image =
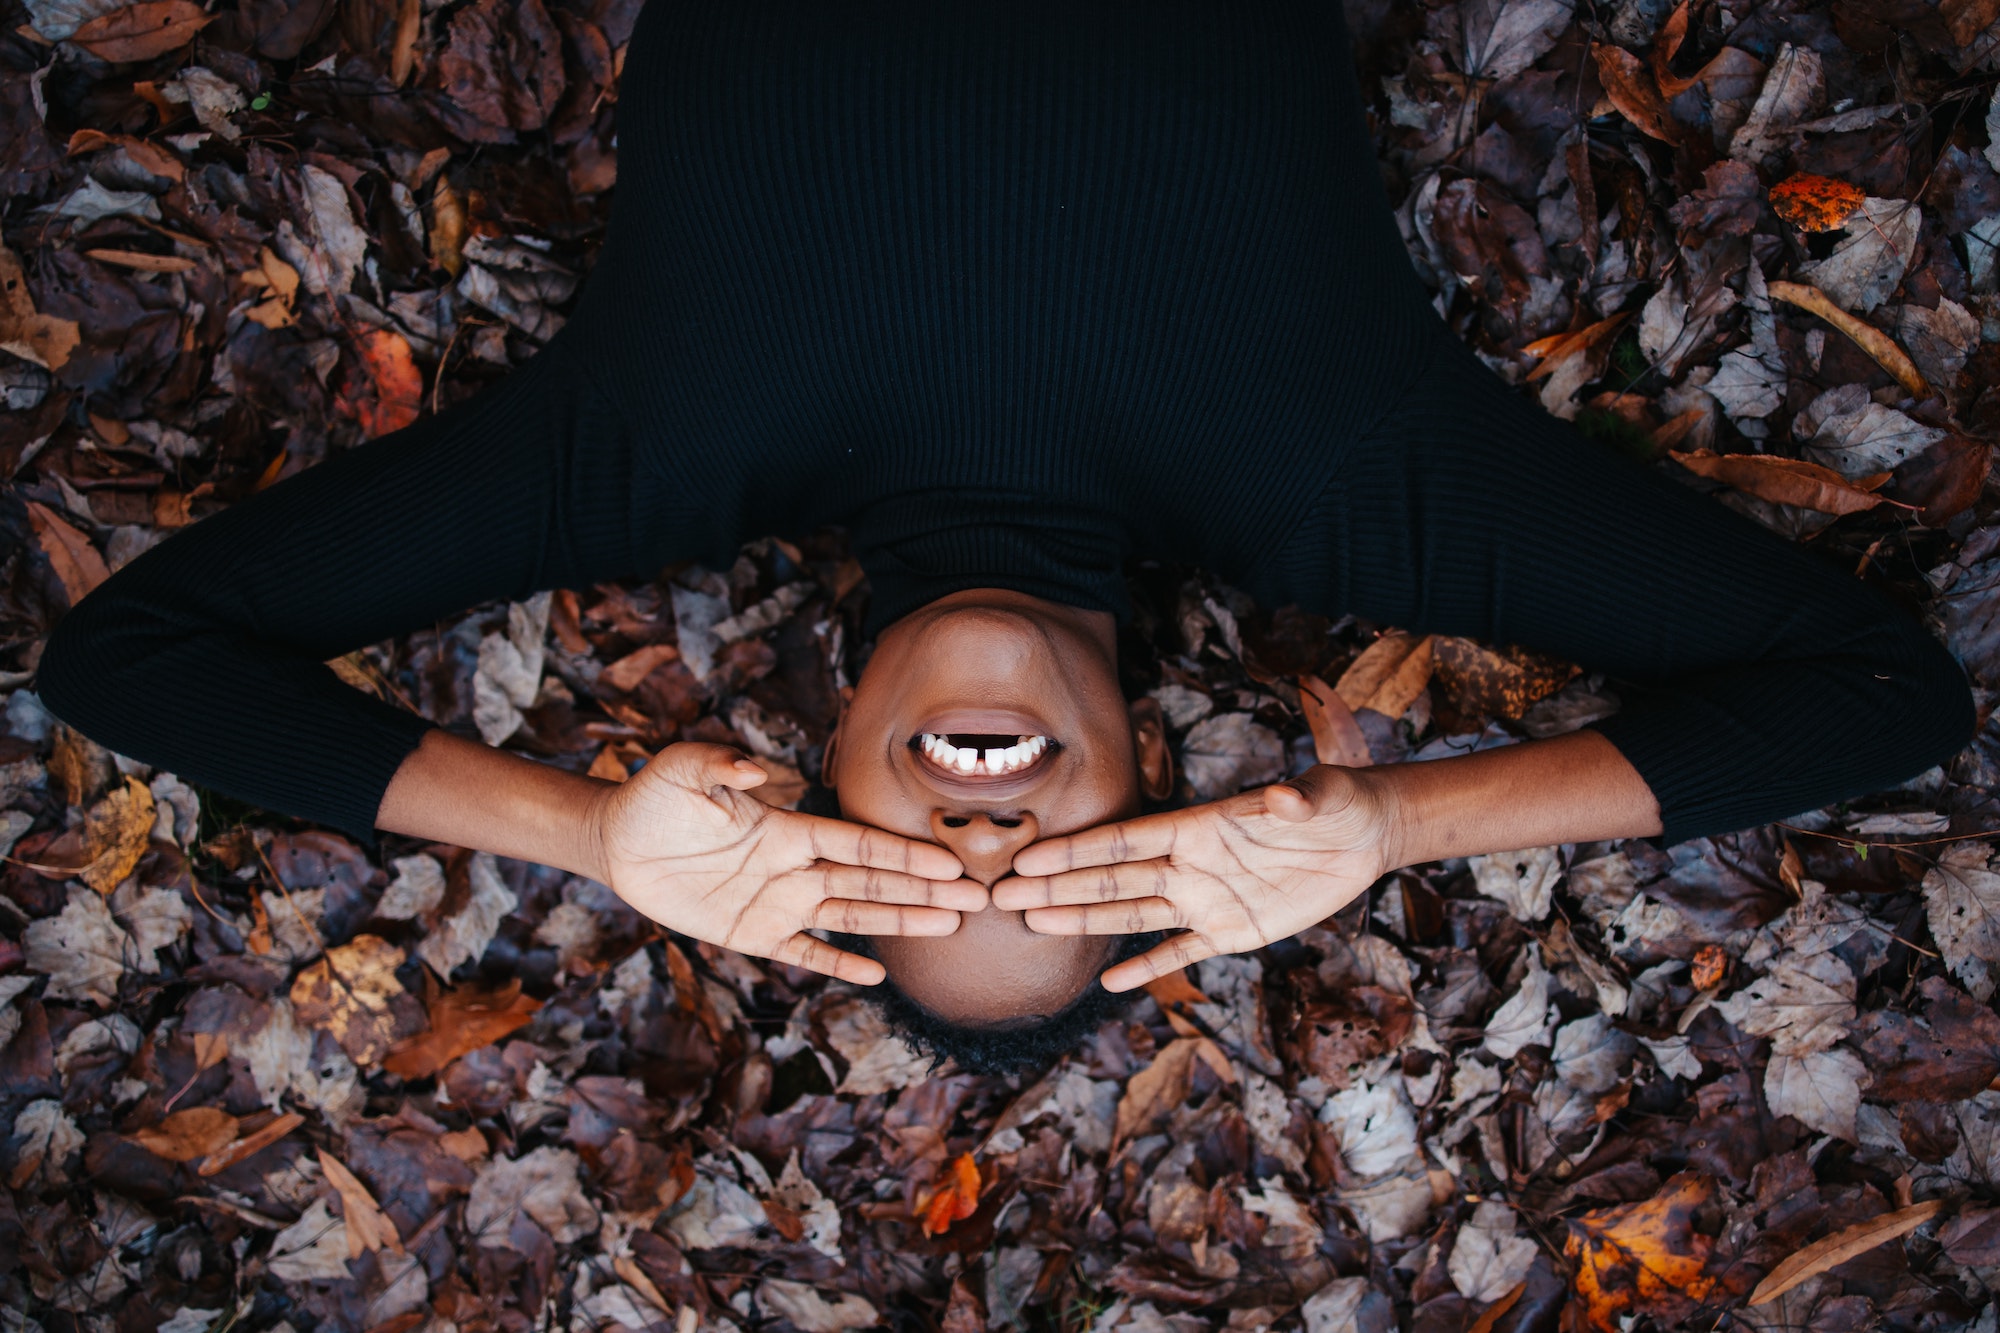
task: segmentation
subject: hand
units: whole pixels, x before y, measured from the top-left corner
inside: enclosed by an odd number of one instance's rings
[[[606,883],[637,911],[685,935],[869,986],[886,975],[880,963],[845,952],[804,932],[813,927],[859,934],[941,936],[957,930],[961,912],[977,912],[987,905],[986,890],[962,874],[960,862],[947,850],[860,824],[805,815],[765,805],[746,793],[766,780],[766,772],[730,746],[682,742],[665,748],[626,783],[604,789],[595,822]]]
[[[1335,913],[1393,867],[1388,802],[1370,780],[1349,769],[1320,765],[1293,781],[1179,811],[1099,827],[1030,845],[1013,860],[1017,877],[1000,880],[991,891],[995,907],[1023,911],[1029,928],[1047,934],[1128,934],[1175,927],[1183,930],[1152,950],[1109,969],[1101,979],[1108,991],[1126,991],[1212,955],[1249,951],[1297,933]]]

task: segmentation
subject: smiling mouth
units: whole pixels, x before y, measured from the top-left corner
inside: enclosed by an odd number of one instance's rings
[[[911,745],[927,764],[943,774],[959,778],[1000,777],[1018,776],[1036,767],[1061,746],[1051,738],[1041,735],[1023,735],[923,732],[912,738]]]

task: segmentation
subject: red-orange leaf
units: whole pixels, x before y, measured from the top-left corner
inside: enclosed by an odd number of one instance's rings
[[[382,1062],[382,1069],[407,1079],[430,1077],[461,1055],[495,1042],[528,1022],[541,1003],[521,993],[519,980],[489,991],[468,986],[445,992],[429,1009],[430,1030],[398,1044]]]
[[[361,334],[354,343],[360,367],[348,380],[348,392],[341,395],[340,404],[363,428],[370,439],[401,429],[416,421],[422,400],[424,380],[405,337],[389,329],[371,329]]]
[[[1833,178],[1799,172],[1772,187],[1769,192],[1771,205],[1778,216],[1801,231],[1811,233],[1822,232],[1841,227],[1863,203],[1866,194],[1858,186]]]
[[[982,1183],[979,1169],[972,1155],[964,1153],[949,1165],[945,1176],[922,1209],[922,1229],[926,1235],[941,1235],[955,1222],[971,1216],[977,1209]]]
[[[201,6],[185,0],[148,0],[95,17],[77,27],[69,40],[105,61],[123,63],[151,60],[186,46],[200,30],[218,16],[205,13]]]
[[[1646,63],[1622,48],[1607,44],[1593,44],[1592,50],[1606,95],[1618,112],[1645,134],[1669,143],[1678,142],[1679,136]]]

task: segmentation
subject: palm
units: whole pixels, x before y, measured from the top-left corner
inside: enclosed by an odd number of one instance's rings
[[[1051,934],[1109,934],[1180,928],[1184,933],[1105,974],[1106,987],[1121,991],[1214,954],[1247,951],[1295,934],[1343,907],[1383,873],[1378,812],[1334,770],[1317,769],[1290,787],[1267,789],[1193,808],[1104,827],[1034,845],[1015,859],[1019,878],[1002,881],[994,890],[995,906],[1026,911],[1031,928]]]
[[[880,966],[840,951],[804,932],[813,928],[872,934],[948,934],[958,926],[958,912],[985,906],[984,890],[958,877],[958,862],[942,849],[858,825],[772,808],[746,793],[764,777],[725,746],[673,745],[608,797],[601,825],[609,887],[652,919],[697,939],[864,982],[880,980]]]

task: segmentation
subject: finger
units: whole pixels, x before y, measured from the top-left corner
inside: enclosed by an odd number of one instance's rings
[[[823,900],[814,910],[810,924],[814,927],[851,934],[932,937],[950,935],[959,928],[961,913],[939,908],[842,899]]]
[[[1355,780],[1350,769],[1327,765],[1317,765],[1284,783],[1263,788],[1265,809],[1274,816],[1287,822],[1301,823],[1334,806],[1343,799],[1351,799]]]
[[[1104,825],[1062,837],[1052,838],[1031,844],[1015,857],[1012,867],[1018,875],[1028,877],[1048,876],[1079,868],[1164,857],[1172,852],[1180,825],[1189,817],[1188,812],[1174,812]]]
[[[1290,784],[1281,784],[1266,788],[1264,794],[1266,811],[1285,822],[1302,823],[1310,820],[1315,812],[1313,801],[1309,795]]]
[[[737,748],[725,745],[696,742],[683,742],[666,747],[651,762],[663,766],[667,776],[680,785],[696,790],[704,790],[717,785],[743,790],[759,785],[767,780],[768,774]]]
[[[986,888],[969,878],[941,881],[895,871],[825,862],[822,871],[823,892],[827,898],[850,899],[872,902],[936,907],[958,912],[977,912],[985,909],[990,901]]]
[[[887,972],[880,963],[840,949],[802,931],[781,944],[769,955],[774,959],[858,985],[873,986],[883,981]]]
[[[1170,886],[1169,862],[1156,859],[1093,867],[1040,877],[1017,876],[998,881],[992,889],[992,905],[1007,911],[1105,902],[1168,895]]]
[[[1148,897],[1118,902],[1062,907],[1037,908],[1024,913],[1024,922],[1036,933],[1051,935],[1098,935],[1135,934],[1178,927],[1186,924],[1180,909],[1166,898]]]
[[[1134,989],[1215,955],[1217,951],[1200,936],[1191,931],[1173,937],[1138,957],[1120,963],[1104,973],[1101,980],[1106,989],[1115,993]]]
[[[956,880],[963,874],[963,866],[951,852],[937,845],[919,841],[856,822],[805,815],[793,815],[803,836],[807,839],[814,859],[902,872],[931,880]]]

